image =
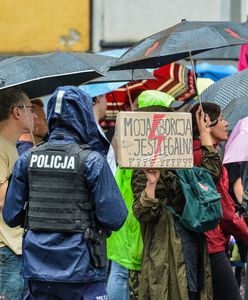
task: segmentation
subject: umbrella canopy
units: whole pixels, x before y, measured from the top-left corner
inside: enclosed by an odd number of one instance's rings
[[[192,72],[183,65],[172,63],[155,70],[153,74],[156,80],[146,80],[138,81],[133,83],[129,83],[122,87],[117,89],[112,92],[107,94],[107,119],[111,120],[115,120],[116,116],[119,111],[126,110],[127,105],[130,106],[130,100],[133,102],[138,96],[142,91],[149,90],[156,90],[167,93],[172,96],[177,100],[182,101],[186,101],[192,98],[196,95],[196,91],[195,84]]]
[[[232,46],[224,48],[220,48],[214,49],[207,51],[201,53],[193,56],[193,59],[198,61],[199,60],[238,60],[240,51],[240,45],[235,45],[237,46]]]
[[[91,54],[79,52],[59,52],[40,55],[28,56],[16,56],[4,59],[0,63],[0,90],[6,88],[14,86],[18,86],[28,94],[30,98],[35,98],[50,94],[59,86],[68,85],[78,85],[105,74],[116,59],[111,57],[94,54]]]
[[[212,49],[224,47],[232,45],[236,45],[248,43],[248,26],[245,24],[239,24],[232,22],[199,22],[195,21],[189,22],[183,19],[182,22],[146,38],[133,46],[116,61],[115,67],[124,69],[141,68],[155,68],[187,57],[193,55]]]
[[[94,97],[106,94],[111,92],[119,88],[127,83],[128,82],[111,82],[107,83],[100,83],[80,85],[80,87],[78,87],[92,97]]]
[[[121,71],[115,70],[117,71],[110,71],[106,73],[106,76],[102,76],[92,80],[80,86],[80,89],[84,91],[90,95],[92,97],[93,97],[105,94],[113,91],[128,83],[128,81],[132,81],[150,79],[155,79],[155,78],[152,74],[152,73],[145,70],[125,70]]]
[[[192,72],[183,65],[172,63],[173,64],[166,65],[154,71],[155,80],[144,80],[133,83],[128,83],[126,86],[113,91],[112,95],[108,94],[109,102],[113,102],[117,101],[121,105],[127,104],[129,101],[129,93],[133,101],[142,91],[149,90],[157,90],[168,93],[176,99],[182,101],[184,101],[194,97],[196,94],[195,84]]]
[[[210,85],[214,84],[214,81],[212,79],[208,78],[199,78],[198,76],[197,81],[197,89],[199,94],[200,94],[210,86]]]
[[[248,96],[245,97],[235,98],[226,106],[226,107],[223,111],[223,115],[225,119],[229,124],[228,129],[233,130],[236,125],[238,122],[238,121],[247,117],[248,117]]]
[[[93,97],[101,95],[106,94],[115,90],[128,83],[128,81],[132,81],[150,79],[155,79],[155,77],[151,74],[153,73],[146,70],[136,69],[138,70],[125,70],[107,71],[106,76],[102,76],[92,80],[86,83],[81,85],[80,88],[82,90],[89,94],[92,98]]]
[[[237,69],[235,66],[231,65],[220,65],[210,64],[205,62],[205,63],[200,64],[195,66],[195,70],[198,78],[209,78],[215,81],[217,81],[232,74],[237,73]]]
[[[104,75],[106,76],[101,76],[97,78],[90,80],[87,84],[103,83],[116,82],[124,82],[122,85],[126,83],[126,81],[134,81],[146,79],[155,79],[151,72],[148,71],[144,69],[136,69],[134,70],[121,70],[109,71]]]
[[[193,73],[183,65],[175,63],[170,64],[159,68],[154,71],[154,76],[156,80],[149,80],[141,82],[144,90],[152,89],[153,90],[157,90],[168,93],[176,99],[180,101],[185,101],[192,98],[196,95],[196,89],[194,80]]]
[[[154,79],[152,72],[149,72],[145,69],[136,69],[134,70],[122,70],[108,71],[105,75],[89,81],[87,84],[104,83],[108,83],[121,82],[123,83],[119,85],[119,87],[127,83],[127,81],[133,81],[147,79]],[[115,57],[120,57],[123,53],[127,51],[127,48],[123,48],[121,49],[116,49],[107,51],[99,52],[96,54],[101,55]],[[110,90],[106,92],[106,93],[111,91]]]
[[[247,69],[248,65],[248,45],[246,44],[241,46],[239,58],[238,63],[238,70],[241,71],[245,69]]]
[[[224,164],[228,163],[248,161],[248,150],[247,152],[248,144],[248,117],[245,118],[240,120],[239,120],[235,127],[234,128],[226,144],[225,149],[225,153],[223,161]]]
[[[216,82],[210,86],[199,96],[199,100],[203,102],[213,102],[219,105],[221,109],[225,109],[230,102],[234,99],[248,96],[248,69],[237,73],[230,76],[224,78]]]

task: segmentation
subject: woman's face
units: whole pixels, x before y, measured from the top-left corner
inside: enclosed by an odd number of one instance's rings
[[[228,123],[223,117],[222,113],[221,113],[218,119],[218,123],[215,126],[211,127],[211,135],[213,144],[216,144],[220,142],[225,141],[228,139],[228,133],[227,126],[228,128]]]

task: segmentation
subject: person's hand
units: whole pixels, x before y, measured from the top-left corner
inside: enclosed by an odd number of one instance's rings
[[[158,169],[144,169],[143,171],[145,172],[147,179],[150,184],[156,184],[160,176],[160,170]]]
[[[148,197],[152,199],[155,199],[155,194],[156,186],[160,176],[160,170],[158,169],[145,169],[143,170],[146,175],[147,179],[147,183],[146,186],[145,191]]]
[[[211,122],[210,118],[202,109],[201,105],[200,104],[196,112],[196,120],[200,135],[204,133],[210,134],[210,128]]]
[[[209,115],[203,112],[202,108],[200,104],[196,112],[196,120],[199,131],[199,134],[202,146],[203,145],[212,145],[211,132],[210,125],[211,127],[211,121]]]

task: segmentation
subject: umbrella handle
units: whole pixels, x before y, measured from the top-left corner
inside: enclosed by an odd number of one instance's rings
[[[129,101],[130,107],[131,107],[131,111],[133,111],[133,105],[131,96],[130,92],[128,88],[128,86],[126,83],[126,89]]]
[[[26,105],[24,101],[23,100],[23,104],[25,115],[27,120],[30,133],[33,145],[36,146],[35,140],[34,138],[33,131],[32,129],[30,120],[28,114]]]
[[[199,97],[199,94],[197,84],[196,75],[194,62],[192,56],[191,51],[189,51],[189,55],[191,63],[193,75],[195,83],[196,89],[196,90],[198,97]],[[202,103],[200,98],[199,98],[199,102],[202,110],[203,111]]]

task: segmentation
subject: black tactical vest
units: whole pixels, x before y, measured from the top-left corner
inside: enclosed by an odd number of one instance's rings
[[[61,145],[53,145],[46,143],[31,152],[28,169],[29,187],[29,198],[27,220],[27,228],[30,229],[40,231],[65,232],[82,232],[87,228],[91,227],[91,214],[92,204],[90,199],[86,181],[83,175],[85,162],[90,150],[85,149],[86,147],[75,144]]]

